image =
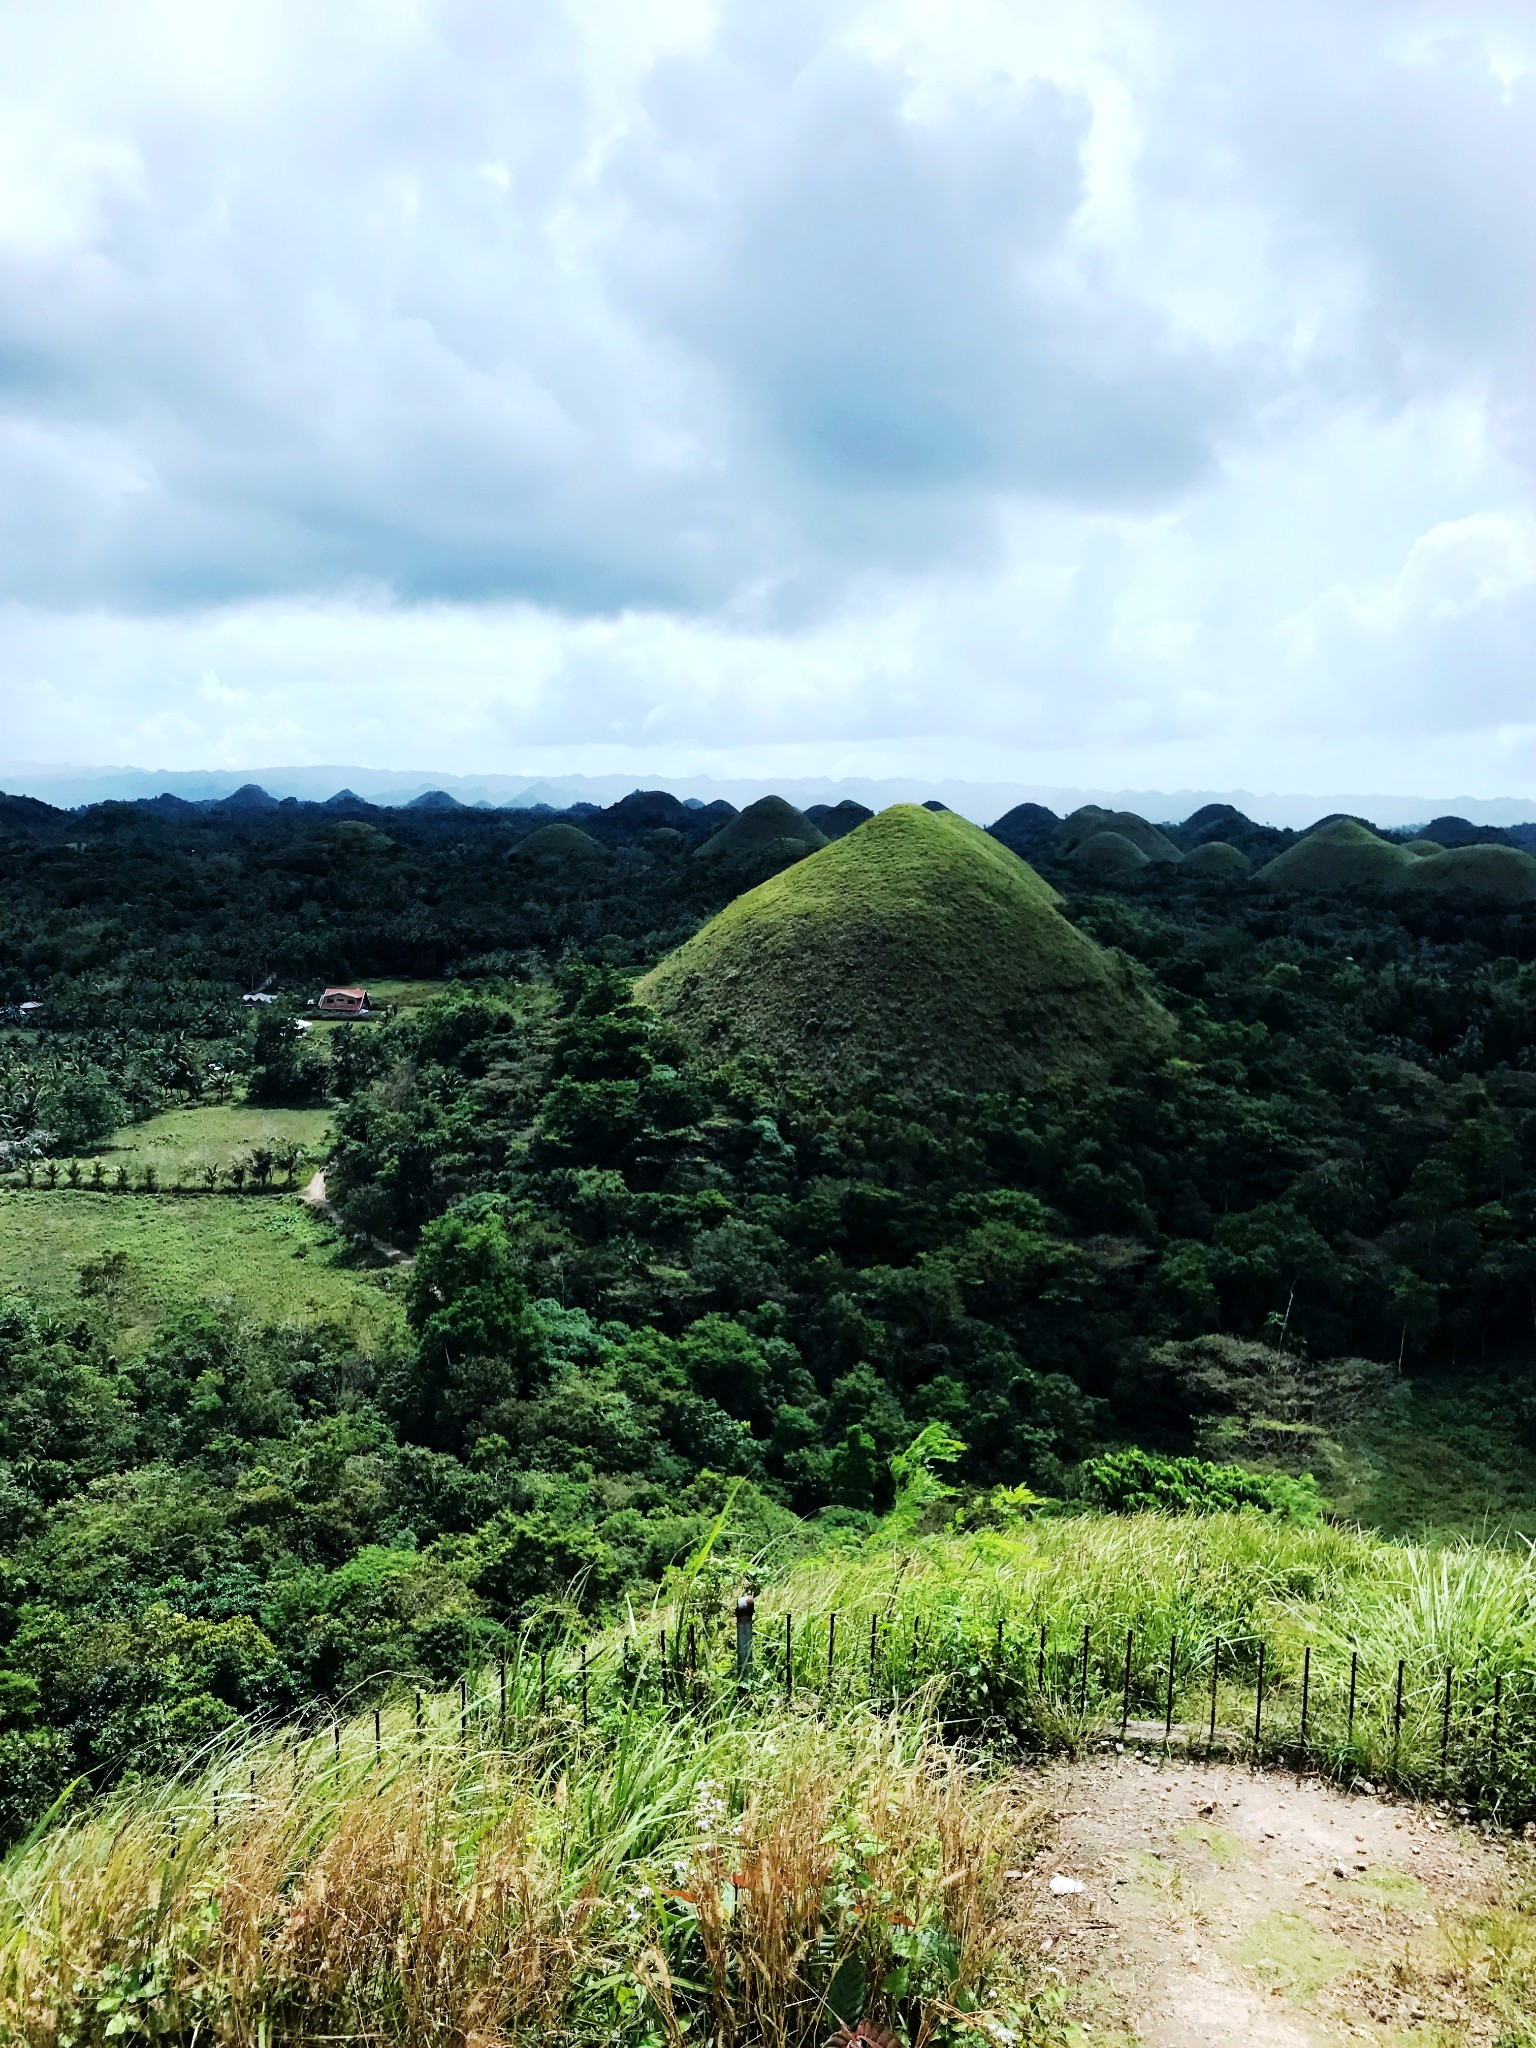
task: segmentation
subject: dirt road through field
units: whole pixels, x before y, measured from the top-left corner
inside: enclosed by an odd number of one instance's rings
[[[1170,1763],[1111,1754],[1052,1768],[1026,1787],[1047,1809],[1045,1844],[1017,1879],[1018,1939],[1071,1989],[1070,2008],[1086,2043],[1142,2044],[1142,2048],[1321,2048],[1345,2042],[1491,2044],[1501,2034],[1498,1945],[1482,1956],[1515,1882],[1509,1850],[1433,1812],[1230,1764]]]

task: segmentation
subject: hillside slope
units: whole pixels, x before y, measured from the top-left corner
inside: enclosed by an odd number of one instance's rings
[[[1154,1055],[1171,1039],[1172,1022],[1120,956],[1105,951],[1061,917],[1055,893],[1026,864],[957,815],[905,805],[886,810],[845,837],[739,898],[640,982],[635,992],[711,1051],[759,1053],[784,1070],[839,1088],[874,1080],[913,1093],[1031,1086],[1044,1078],[1096,1072]]]

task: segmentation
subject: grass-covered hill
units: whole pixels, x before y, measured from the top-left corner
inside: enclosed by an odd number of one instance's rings
[[[612,858],[609,849],[580,828],[563,820],[540,827],[523,840],[517,850],[518,857],[527,861],[557,864],[574,863],[600,864]]]
[[[1181,850],[1168,835],[1147,820],[1130,811],[1109,811],[1090,804],[1071,814],[1060,829],[1057,841],[1060,850],[1069,854],[1096,835],[1113,832],[1128,841],[1151,862],[1178,862],[1182,857]]]
[[[851,799],[844,799],[835,805],[821,804],[809,806],[804,815],[829,840],[840,838],[875,814],[869,807]]]
[[[1157,1054],[1170,1040],[1171,1022],[1125,962],[1076,930],[1058,911],[1056,894],[1018,858],[953,813],[902,804],[735,901],[639,983],[636,995],[710,1050],[761,1054],[777,1068],[843,1087],[877,1079],[916,1093],[1029,1085],[1048,1075],[1096,1072]]]
[[[1241,880],[1252,874],[1253,864],[1249,856],[1238,847],[1223,840],[1212,839],[1202,842],[1185,855],[1181,872],[1187,875],[1214,879]]]
[[[753,802],[731,819],[697,849],[696,859],[725,863],[753,864],[776,859],[795,859],[828,843],[827,835],[785,799],[770,795]]]
[[[1260,880],[1269,888],[1286,891],[1323,892],[1383,886],[1416,865],[1418,857],[1401,844],[1384,840],[1367,826],[1354,819],[1342,818],[1322,823],[1260,870]]]
[[[1536,902],[1536,858],[1515,847],[1495,844],[1476,844],[1425,852],[1412,868],[1405,868],[1392,878],[1392,888],[1424,896],[1460,897],[1493,903],[1516,904]]]
[[[1078,842],[1067,856],[1067,862],[1074,872],[1090,882],[1096,882],[1132,879],[1150,864],[1148,855],[1133,841],[1117,831],[1106,829],[1094,833]]]

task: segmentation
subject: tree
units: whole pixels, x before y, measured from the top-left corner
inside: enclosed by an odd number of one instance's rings
[[[126,1119],[125,1104],[106,1073],[95,1065],[63,1073],[38,1097],[38,1117],[60,1151],[85,1152],[109,1137]]]
[[[407,1428],[418,1440],[456,1451],[499,1402],[527,1395],[546,1363],[543,1333],[515,1271],[505,1227],[495,1214],[478,1219],[453,1212],[426,1227],[419,1243],[406,1312],[419,1344],[405,1403]]]

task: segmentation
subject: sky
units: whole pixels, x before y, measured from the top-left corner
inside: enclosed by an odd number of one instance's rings
[[[0,0],[0,761],[184,768],[331,762],[464,774],[926,775],[1103,787],[1417,791],[1536,797],[1536,234],[1536,10],[1529,2],[1075,0],[1071,8],[1006,0],[303,0]]]

